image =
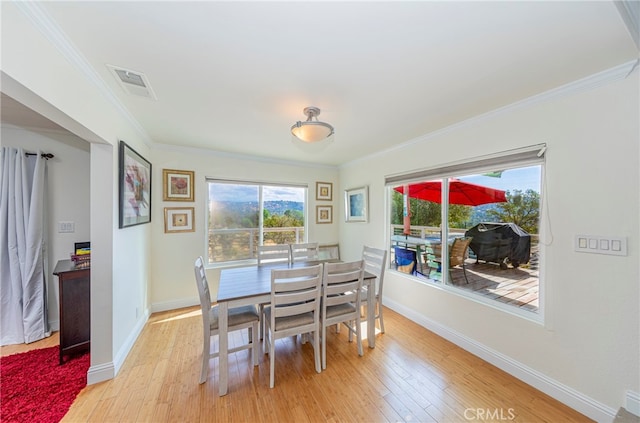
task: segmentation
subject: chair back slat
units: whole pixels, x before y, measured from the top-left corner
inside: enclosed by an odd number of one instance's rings
[[[314,261],[319,260],[319,243],[305,243],[291,244],[291,262]]]
[[[257,247],[257,258],[258,266],[275,263],[289,263],[291,259],[291,250],[289,244],[278,244],[274,245],[261,245]]]
[[[384,276],[384,272],[386,264],[387,255],[388,251],[368,246],[364,246],[362,257],[365,263],[365,271],[376,275],[375,285],[376,287],[376,295],[380,296],[382,295]]]
[[[271,273],[271,305],[272,309],[271,318],[295,315],[312,311],[316,308],[320,300],[322,269],[322,264],[313,266],[288,269],[273,269]]]
[[[353,303],[359,310],[360,300],[360,291],[362,287],[364,272],[364,260],[341,263],[327,263],[324,265],[323,284],[323,310],[331,306]]]

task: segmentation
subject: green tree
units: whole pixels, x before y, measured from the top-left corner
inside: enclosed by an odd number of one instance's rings
[[[529,233],[535,234],[539,233],[539,202],[540,204],[539,193],[528,188],[523,194],[522,190],[506,191],[506,197],[508,201],[505,203],[500,203],[496,209],[487,211],[487,214],[493,218],[497,222],[511,222],[516,224]]]

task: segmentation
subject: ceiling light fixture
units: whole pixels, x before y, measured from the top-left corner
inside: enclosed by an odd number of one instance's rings
[[[294,136],[300,140],[309,143],[321,141],[328,138],[334,134],[334,129],[332,125],[324,122],[318,121],[317,117],[320,113],[320,109],[316,107],[311,106],[304,108],[303,113],[307,116],[307,120],[303,122],[299,121],[291,127],[291,131]]]

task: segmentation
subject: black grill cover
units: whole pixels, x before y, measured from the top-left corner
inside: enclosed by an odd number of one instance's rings
[[[515,267],[528,263],[530,258],[531,238],[529,234],[517,225],[513,223],[480,223],[465,232],[465,236],[472,237],[470,247],[479,260],[501,264],[507,259]]]

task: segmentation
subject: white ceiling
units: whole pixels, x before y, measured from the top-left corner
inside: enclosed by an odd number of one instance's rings
[[[190,147],[290,160],[337,165],[371,153],[382,151],[453,124],[638,58],[638,50],[613,1],[525,1],[463,2],[459,1],[357,2],[52,2],[39,4],[140,125],[153,143]],[[320,151],[308,151],[293,145],[289,127],[304,118],[302,108],[312,105],[322,109],[320,119],[335,126],[335,140]],[[145,74],[158,100],[129,95],[118,85],[107,64]]]

